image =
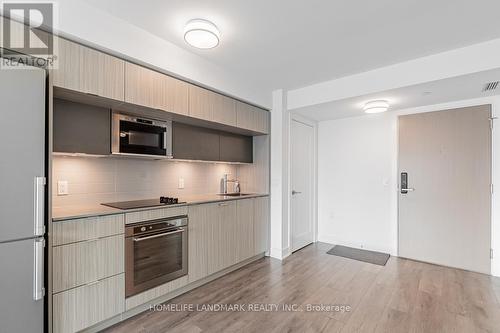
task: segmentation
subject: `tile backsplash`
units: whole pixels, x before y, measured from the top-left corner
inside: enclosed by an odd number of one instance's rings
[[[142,160],[138,159],[56,156],[53,159],[53,206],[59,207],[68,205],[83,204],[96,204],[107,202],[154,198],[162,195],[173,196],[213,193],[220,193],[220,180],[226,172],[232,177],[238,177],[239,165],[213,163]],[[68,195],[57,196],[57,181],[68,181]],[[184,189],[178,189],[179,178],[184,178]]]

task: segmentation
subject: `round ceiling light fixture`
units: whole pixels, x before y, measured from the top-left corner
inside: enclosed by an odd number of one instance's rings
[[[219,45],[220,39],[220,33],[217,27],[212,22],[202,19],[193,19],[188,22],[185,27],[184,32],[184,40],[190,45],[197,48],[202,49],[210,49],[215,47]]]
[[[388,101],[384,100],[373,100],[375,101],[370,101],[365,104],[363,108],[364,112],[372,114],[373,113],[381,113],[387,111],[390,105],[389,105]]]

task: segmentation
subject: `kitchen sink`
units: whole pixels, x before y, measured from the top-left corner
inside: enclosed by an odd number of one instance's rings
[[[220,193],[222,194],[217,194],[221,196],[237,197],[242,196],[247,196],[251,194],[245,193]]]

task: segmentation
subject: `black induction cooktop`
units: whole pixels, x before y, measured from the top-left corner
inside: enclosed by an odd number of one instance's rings
[[[152,199],[138,200],[118,202],[106,203],[102,203],[102,205],[123,210],[132,209],[143,208],[163,206],[173,205],[185,203],[178,200],[178,198],[166,197],[161,197],[158,199]]]

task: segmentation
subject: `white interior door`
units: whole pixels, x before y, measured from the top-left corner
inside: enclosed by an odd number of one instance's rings
[[[491,105],[401,116],[399,120],[399,162],[400,182],[399,205],[399,256],[442,265],[490,274],[491,207],[491,133],[489,119],[491,115]],[[405,183],[403,173],[407,174],[407,187]],[[410,190],[404,191],[405,186]]]
[[[298,121],[292,119],[291,124],[291,187],[292,191],[291,198],[291,241],[292,251],[295,251],[313,242],[314,242],[313,205],[314,173],[313,174],[314,160],[314,128]]]

